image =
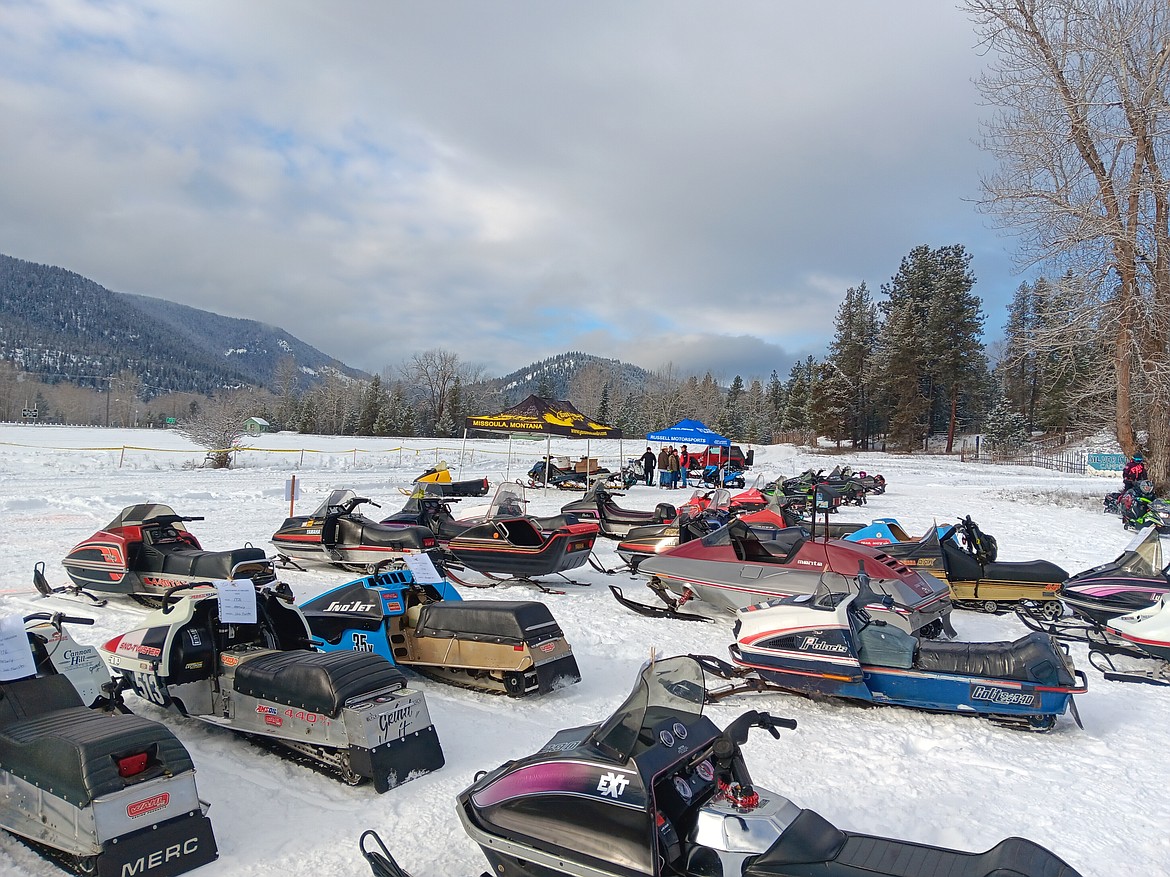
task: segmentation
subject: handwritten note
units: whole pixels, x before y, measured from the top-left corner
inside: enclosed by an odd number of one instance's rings
[[[10,681],[35,675],[36,671],[35,663],[24,625],[23,617],[19,615],[0,616],[0,681]]]
[[[221,622],[229,624],[257,624],[257,604],[255,587],[250,580],[237,580],[233,581],[221,580],[214,583],[219,596],[219,614]]]
[[[443,577],[438,572],[429,554],[421,553],[406,554],[403,558],[415,581],[421,584],[436,584],[444,581]]]

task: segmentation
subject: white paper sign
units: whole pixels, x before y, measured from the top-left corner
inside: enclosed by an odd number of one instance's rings
[[[232,624],[251,624],[258,623],[255,586],[250,580],[221,581],[214,582],[219,598],[219,615],[221,623]]]
[[[0,618],[0,681],[10,681],[35,675],[36,669],[31,647],[26,634],[22,615],[7,615]]]
[[[418,584],[433,584],[442,583],[444,580],[437,570],[428,554],[422,552],[403,555],[403,559]]]
[[[294,501],[300,499],[301,487],[301,482],[297,480],[295,476],[285,480],[285,501]]]

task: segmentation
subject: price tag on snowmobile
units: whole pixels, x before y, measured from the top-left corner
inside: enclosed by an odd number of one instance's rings
[[[254,624],[258,621],[255,586],[250,580],[240,580],[232,581],[222,580],[215,583],[219,598],[219,610],[220,622],[228,624]]]
[[[403,559],[412,574],[415,581],[421,584],[435,584],[443,582],[443,578],[438,572],[429,555],[424,553],[404,554]]]
[[[0,681],[9,681],[35,675],[36,671],[35,662],[25,630],[23,617],[19,615],[0,616]]]

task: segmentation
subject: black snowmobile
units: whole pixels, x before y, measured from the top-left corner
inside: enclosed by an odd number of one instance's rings
[[[677,509],[669,503],[658,503],[653,511],[632,510],[619,507],[612,497],[622,495],[612,493],[600,482],[594,482],[581,498],[561,507],[562,515],[571,515],[581,522],[592,522],[598,525],[602,535],[614,538],[625,538],[633,528],[648,525],[670,523],[676,518]]]
[[[839,830],[813,811],[804,809],[781,795],[753,786],[741,749],[752,728],[763,728],[779,739],[778,728],[795,728],[797,722],[752,710],[743,714],[722,731],[701,714],[706,694],[701,666],[689,656],[649,663],[626,701],[603,723],[561,731],[535,754],[509,762],[481,776],[457,797],[457,812],[469,836],[481,846],[495,877],[639,877],[995,877],[1079,877],[1078,872],[1047,850],[1023,838],[1007,838],[985,853],[970,853]],[[377,877],[404,874],[379,842],[367,846],[368,831],[358,843]]]
[[[164,726],[142,717],[90,708],[104,705],[111,678],[95,647],[76,644],[63,624],[93,624],[92,619],[39,613],[24,618],[31,656],[21,676],[0,683],[0,826],[80,874],[114,877],[178,875],[215,860],[218,854],[206,806],[198,797],[191,758],[181,742]]]

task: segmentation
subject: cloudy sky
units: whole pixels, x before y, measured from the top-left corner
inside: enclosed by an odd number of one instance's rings
[[[895,273],[902,256],[918,244],[967,246],[994,337],[1020,275],[1013,273],[1014,244],[975,209],[980,173],[992,165],[976,145],[982,108],[972,81],[983,64],[970,23],[946,0],[780,2],[407,0],[196,0],[159,2],[0,0],[0,253],[73,270],[113,290],[159,297],[279,326],[350,365],[372,371],[402,363],[414,351],[442,346],[498,375],[553,353],[575,350],[721,377],[783,375],[798,354],[823,354],[844,290],[865,281],[875,291]]]

